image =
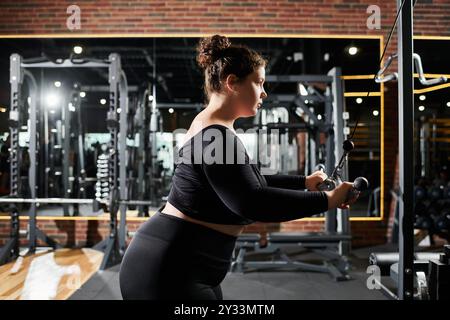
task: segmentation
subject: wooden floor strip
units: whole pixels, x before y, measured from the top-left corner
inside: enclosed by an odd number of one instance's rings
[[[65,249],[51,250],[27,256],[4,265],[0,266],[0,300],[66,300],[90,278],[94,273],[98,271],[103,257],[103,253],[89,248],[84,248],[80,249]]]

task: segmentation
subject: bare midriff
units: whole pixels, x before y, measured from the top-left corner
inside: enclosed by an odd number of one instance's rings
[[[162,212],[162,213],[175,216],[193,223],[199,224],[212,229],[228,235],[234,236],[238,236],[243,230],[245,226],[239,225],[229,225],[217,224],[203,221],[192,218],[184,214],[168,202],[167,203]]]

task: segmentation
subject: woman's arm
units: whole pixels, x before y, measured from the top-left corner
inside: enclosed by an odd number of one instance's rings
[[[256,221],[265,222],[281,222],[293,220],[306,217],[324,212],[328,210],[328,198],[325,192],[310,192],[285,189],[262,185],[258,177],[257,169],[247,164],[217,164],[207,165],[203,164],[203,170],[209,183],[222,201],[231,211],[246,218]]]
[[[293,220],[328,211],[328,195],[324,192],[308,192],[275,187],[267,185],[257,167],[252,165],[248,161],[240,162],[237,159],[248,159],[244,145],[240,141],[234,133],[222,126],[215,127],[218,132],[208,132],[208,136],[203,136],[203,161],[201,167],[207,181],[224,204],[232,211],[237,214],[254,221],[269,222],[280,222]],[[211,159],[214,153],[214,161],[205,161]],[[214,133],[214,139],[207,139],[211,136]],[[290,185],[295,184],[291,179]]]
[[[299,175],[281,175],[276,174],[278,175],[264,175],[264,177],[270,187],[281,188],[295,190],[302,190],[306,189],[305,184],[305,176]]]

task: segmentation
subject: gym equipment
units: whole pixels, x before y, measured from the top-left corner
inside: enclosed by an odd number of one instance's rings
[[[102,208],[110,212],[110,236],[94,247],[106,252],[100,269],[120,261],[126,245],[126,208],[130,205],[139,205],[141,211],[151,205],[158,205],[159,201],[154,197],[149,200],[144,200],[144,195],[151,194],[152,186],[139,187],[138,200],[130,202],[127,188],[131,179],[127,179],[127,157],[149,159],[146,163],[139,162],[139,179],[142,181],[153,177],[151,169],[157,165],[153,156],[145,157],[148,147],[148,140],[155,144],[155,134],[161,124],[154,98],[151,111],[149,105],[149,89],[144,93],[138,106],[136,117],[132,120],[129,111],[128,92],[137,88],[129,88],[126,76],[122,69],[120,55],[113,53],[106,59],[63,59],[54,61],[45,57],[24,60],[19,54],[13,54],[10,59],[11,71],[11,109],[9,122],[11,129],[11,196],[14,200],[3,199],[3,203],[30,203],[29,215],[30,219],[29,245],[32,253],[36,245],[36,239],[39,238],[55,247],[59,245],[36,227],[36,206],[42,203],[63,205],[65,215],[69,215],[69,203],[74,205],[74,214],[79,204],[92,204],[94,212]],[[44,135],[39,135],[37,127],[39,110],[36,105],[38,95],[36,81],[28,68],[108,68],[109,87],[103,86],[81,86],[76,83],[68,94],[68,101],[64,101],[60,120],[56,121],[57,128],[50,130],[45,126]],[[109,108],[106,121],[110,137],[108,145],[97,161],[97,179],[95,200],[85,199],[85,191],[86,173],[84,167],[84,142],[80,111],[81,100],[79,95],[81,91],[107,91],[109,95]],[[24,79],[29,82],[30,98],[28,99],[30,119],[27,127],[30,135],[29,154],[30,162],[28,178],[29,192],[22,187],[20,172],[22,164],[18,142],[19,128],[25,125],[22,117],[28,113],[21,95]],[[139,157],[127,151],[126,138],[136,128],[140,128]],[[39,146],[36,142],[38,136],[46,138],[41,141],[45,146],[44,153],[39,154],[45,167],[45,173],[37,172],[37,164],[36,151]],[[77,174],[71,178],[70,173],[76,170],[70,167],[70,155],[74,149],[78,153]],[[44,186],[44,197],[37,198],[36,181],[49,181]],[[49,197],[48,187],[52,188],[57,197]],[[156,147],[150,147],[152,155],[156,154]],[[119,223],[116,215],[120,209],[121,218]],[[56,117],[51,113],[45,112],[47,117]],[[72,122],[76,123],[75,129],[71,129]],[[6,250],[5,255],[9,255],[12,250]],[[43,175],[39,179],[35,179],[37,174]],[[11,213],[12,225],[15,216]],[[118,120],[119,107],[122,111]],[[53,145],[48,145],[45,141],[50,141]],[[155,96],[154,87],[151,95]]]
[[[444,234],[449,234],[450,232],[450,213],[449,209],[446,209],[446,210],[442,212],[442,214],[434,218],[434,229],[435,229],[437,233],[441,234],[446,233]]]
[[[231,271],[242,272],[247,269],[252,268],[259,270],[263,270],[275,268],[292,268],[298,270],[328,273],[332,276],[335,281],[341,281],[351,279],[347,272],[351,266],[346,256],[343,252],[343,243],[347,243],[351,241],[351,234],[342,232],[333,232],[327,231],[318,233],[291,233],[279,232],[269,233],[267,237],[267,246],[263,247],[260,244],[260,236],[256,234],[243,234],[238,237],[236,247],[238,254],[233,256]],[[283,248],[288,246],[300,247],[311,250],[325,258],[323,265],[294,261],[283,252]],[[343,144],[344,152],[339,162],[333,171],[332,176],[319,186],[328,190],[332,190],[342,182],[342,169],[346,161],[348,152],[353,149],[353,143],[346,139]],[[250,249],[259,253],[269,253],[272,257],[272,261],[246,261],[246,252]],[[355,180],[354,185],[354,189],[350,191],[348,197],[354,197],[360,192],[368,189],[368,182],[365,178],[361,177]],[[319,166],[323,170],[324,166]]]
[[[426,215],[427,213],[428,206],[423,203],[425,202],[419,202],[415,204],[414,214],[418,216]]]
[[[231,272],[244,272],[251,269],[262,270],[281,268],[285,268],[297,270],[327,273],[336,281],[350,280],[350,276],[346,273],[350,270],[350,264],[347,258],[339,253],[339,246],[342,241],[351,241],[351,235],[345,235],[337,233],[298,233],[274,232],[267,235],[267,246],[261,246],[260,241],[261,239],[259,234],[243,234],[238,237],[235,249],[239,254],[233,256],[231,267]],[[291,260],[288,255],[283,251],[286,247],[305,248],[325,257],[322,265]],[[268,254],[272,257],[271,261],[246,261],[246,255],[248,250],[258,253]]]
[[[157,152],[153,149],[152,140],[156,139],[156,135],[150,135],[151,118],[153,116],[152,106],[149,98],[152,92],[152,86],[149,84],[141,90],[140,90],[137,97],[133,102],[133,106],[127,120],[128,127],[127,131],[134,141],[133,147],[127,146],[128,158],[127,164],[128,198],[142,200],[146,198],[154,203],[154,206],[160,206],[161,202],[161,198],[157,196],[156,187],[157,187],[154,180],[156,172],[153,171],[153,164],[156,160],[150,154]],[[138,216],[148,216],[148,206],[138,205]]]
[[[441,211],[442,208],[440,203],[437,201],[434,201],[430,202],[429,206],[428,206],[426,214],[429,216],[435,216],[440,215]]]
[[[450,238],[450,210],[447,208],[449,203],[446,194],[448,189],[438,182],[428,188],[424,178],[420,186],[415,186],[414,192],[415,194],[414,217],[414,228],[418,229],[427,230],[430,237],[431,244],[434,244],[434,240],[433,235],[438,235],[444,238]]]
[[[415,201],[417,202],[422,200],[426,198],[427,197],[427,193],[426,189],[420,186],[416,186],[415,189]]]
[[[306,143],[305,174],[312,173],[317,164],[324,162],[327,169],[335,166],[335,159],[339,158],[341,151],[334,146],[342,144],[346,134],[342,134],[347,124],[347,120],[342,116],[344,112],[343,80],[341,78],[341,68],[332,68],[326,75],[266,75],[266,82],[282,82],[308,86],[308,97],[302,96],[299,92],[295,94],[271,94],[264,102],[264,107],[255,118],[255,127],[268,130],[267,136],[271,137],[269,131],[279,129],[281,136],[279,158],[280,162],[275,169],[278,173],[288,173],[286,154],[286,145],[289,132],[306,132],[307,136]],[[323,120],[319,120],[313,106],[309,100],[322,103],[324,107]],[[317,92],[310,83],[320,83],[326,87],[324,94]],[[326,144],[321,147],[321,134],[326,137]],[[297,121],[294,123],[285,123],[286,119],[291,117]],[[308,104],[304,101],[308,98]]]
[[[419,78],[420,83],[427,86],[440,84],[446,82],[448,79],[444,76],[429,80],[425,78],[420,55],[413,53],[412,55]],[[394,54],[389,56],[384,66],[378,72],[375,79],[375,82],[380,83],[398,79],[398,73],[395,72],[384,76],[385,71],[398,56],[398,54]]]
[[[15,205],[10,209],[4,209],[4,211],[11,211],[11,231],[10,238],[5,246],[0,251],[0,266],[12,259],[17,258],[19,254],[18,248],[20,235],[18,228],[19,228],[19,214],[15,204],[24,203],[32,204],[34,206],[41,204],[62,204],[66,205],[73,204],[88,204],[93,206],[93,211],[97,211],[101,209],[108,211],[112,214],[116,214],[120,205],[152,205],[152,203],[148,201],[126,201],[119,200],[116,193],[111,193],[110,199],[70,199],[64,198],[36,198],[32,199],[18,198],[0,198],[0,204],[10,204]],[[55,248],[62,248],[58,243],[47,236],[37,228],[33,232],[37,233],[37,237],[41,237],[50,245]],[[30,227],[30,232],[27,234],[29,238],[33,230]],[[111,254],[111,248],[107,253]]]
[[[427,230],[431,231],[434,225],[431,216],[425,215],[420,215],[415,217],[414,228],[418,229]]]
[[[118,147],[118,133],[117,110],[120,105],[121,110],[127,111],[127,102],[128,90],[125,73],[122,71],[119,54],[111,53],[107,60],[87,59],[69,59],[58,61],[52,61],[44,57],[37,59],[30,59],[25,62],[19,54],[11,54],[10,61],[11,104],[9,124],[11,129],[11,196],[17,198],[13,201],[3,198],[3,202],[8,201],[12,203],[17,202],[20,188],[19,170],[20,165],[18,137],[19,127],[22,123],[22,115],[29,114],[22,106],[23,99],[21,97],[24,78],[28,80],[30,93],[29,126],[30,138],[28,151],[30,162],[28,178],[30,193],[30,199],[22,199],[24,203],[30,203],[29,216],[29,252],[34,252],[38,238],[53,247],[58,247],[57,243],[37,228],[36,223],[36,205],[40,202],[51,203],[50,199],[37,199],[36,188],[37,146],[37,116],[38,110],[36,106],[37,98],[37,82],[28,68],[108,68],[109,74],[109,99],[110,103],[107,122],[110,135],[109,149],[109,164],[110,190],[117,191],[118,163],[117,155],[122,156],[121,160],[124,164],[123,153]],[[116,210],[114,210],[115,198],[111,197],[110,210],[110,233],[109,237],[94,247],[105,252],[104,258],[100,268],[105,269],[108,265],[119,262],[125,249],[125,227],[126,219],[124,210],[121,210],[120,230],[117,232],[118,223]],[[94,204],[94,200],[84,199],[78,201],[71,199],[58,199],[56,203],[81,203],[85,201]],[[121,134],[120,138],[123,145],[125,138],[125,134]],[[124,192],[125,186],[121,182],[121,193]],[[2,254],[9,255],[11,251],[5,250]],[[120,200],[124,200],[123,193]],[[119,206],[126,205],[120,202]],[[121,171],[122,182],[123,172]]]
[[[369,257],[369,265],[375,265],[379,267],[381,272],[380,275],[383,276],[389,276],[390,272],[391,265],[399,261],[399,252],[384,252],[380,253],[371,253]],[[417,260],[428,260],[439,259],[439,253],[429,252],[419,252],[414,254],[414,258]]]
[[[29,114],[29,122],[28,131],[30,132],[29,139],[28,154],[30,164],[28,168],[28,174],[29,194],[32,199],[36,198],[37,193],[36,186],[36,168],[38,148],[37,139],[37,124],[38,120],[37,97],[37,81],[31,72],[26,69],[27,64],[23,60],[21,56],[13,53],[10,57],[10,73],[11,95],[11,106],[9,118],[11,150],[10,151],[10,197],[18,197],[23,188],[20,177],[23,157],[19,156],[21,152],[19,144],[19,129],[24,121],[23,115]],[[31,203],[29,211],[29,252],[34,252],[37,244],[37,239],[41,240],[45,243],[54,248],[60,247],[56,242],[39,229],[36,224],[36,203]],[[24,83],[28,83],[29,93],[30,99],[26,99],[29,105],[29,112],[26,110],[24,101],[22,98]],[[16,251],[2,250],[1,262],[7,260],[11,254],[18,256]],[[19,233],[12,233],[10,238],[7,242],[7,244],[18,242]],[[11,214],[11,224],[13,227],[17,223],[16,211],[12,209]]]
[[[415,1],[411,0],[397,0],[397,9],[398,13],[391,29],[387,43],[383,52],[385,52],[396,24],[398,35],[398,47],[396,56],[399,62],[399,73],[389,77],[380,78],[395,57],[388,59],[387,65],[377,72],[374,81],[379,82],[385,82],[398,77],[399,127],[399,193],[399,212],[398,216],[399,226],[399,255],[398,270],[396,278],[398,285],[396,294],[380,283],[383,292],[393,299],[408,300],[414,299],[414,284],[424,289],[424,274],[414,275],[414,236],[413,232],[414,222],[412,213],[414,209],[414,167],[412,159],[414,158],[414,62],[419,74],[419,80],[424,85],[429,85],[447,81],[443,77],[431,80],[425,80],[420,57],[413,52],[413,25],[412,20]]]
[[[380,216],[380,212],[379,205],[381,189],[380,187],[376,187],[371,193],[369,199],[369,201],[367,209],[367,216],[370,217],[376,217]]]
[[[444,187],[444,191],[443,193],[444,199],[446,199],[450,200],[450,187],[446,187],[445,189]]]
[[[109,185],[109,178],[108,174],[109,174],[108,166],[109,158],[106,153],[98,154],[97,163],[97,181],[95,185],[95,195],[96,199],[105,199],[109,197],[110,190]]]
[[[450,245],[446,245],[444,248],[444,253],[440,253],[439,260],[432,260],[429,262],[428,277],[427,275],[428,285],[428,294],[431,300],[450,300]]]
[[[31,199],[21,198],[0,198],[0,203],[15,204],[19,203],[40,204],[89,204],[96,208],[101,208],[102,206],[106,206],[106,208],[112,208],[118,204],[133,205],[151,205],[151,201],[127,200],[119,200],[113,195],[110,200],[88,199],[64,198],[35,198]]]
[[[432,177],[437,171],[448,163],[447,157],[449,142],[445,130],[448,125],[444,119],[439,119],[435,110],[431,109],[426,111],[416,118],[417,133],[415,138],[419,140],[419,144],[416,149],[417,153],[417,157],[415,174],[427,177]],[[436,182],[436,187],[441,186],[445,189],[447,187],[445,182],[434,181]]]
[[[19,213],[16,207],[11,210],[11,222],[10,237],[4,246],[0,250],[0,265],[7,263],[11,257],[19,257],[19,236],[20,238],[19,229],[20,225],[19,218]],[[3,211],[8,212],[8,211],[3,209]]]
[[[450,245],[445,245],[443,252],[423,252],[415,253],[413,264],[414,265],[413,284],[414,291],[413,298],[417,300],[450,300]],[[390,276],[395,285],[399,286],[399,265],[400,253],[371,253],[369,260],[369,265],[375,265],[379,267],[381,276]],[[397,298],[390,291],[390,290],[380,283],[379,284],[385,294],[392,298]]]
[[[309,151],[305,166],[305,174],[311,174],[318,163],[323,161],[328,171],[336,165],[336,160],[342,156],[342,150],[334,146],[341,146],[346,137],[346,133],[344,129],[347,125],[347,120],[343,117],[344,109],[344,87],[341,69],[336,67],[324,75],[266,75],[266,82],[282,82],[295,84],[298,88],[300,84],[308,85],[308,83],[320,83],[326,87],[324,95],[317,92],[309,85],[311,93],[308,97],[321,102],[324,106],[324,121],[319,121],[310,104],[306,104],[304,97],[301,93],[291,94],[271,94],[264,102],[264,109],[279,108],[286,108],[297,122],[293,123],[271,122],[262,122],[251,127],[265,129],[269,132],[274,129],[283,130],[285,136],[292,131],[303,131],[308,133],[307,146]],[[349,210],[334,209],[326,212],[324,233],[350,234],[349,219]],[[347,255],[350,251],[350,242],[344,240],[339,243],[339,251],[341,255]],[[326,136],[325,154],[319,155],[320,133]],[[300,116],[301,111],[306,117]],[[347,176],[347,169],[343,173]],[[263,110],[259,110],[261,116]],[[345,175],[344,180],[348,179]]]
[[[344,152],[341,157],[337,166],[333,170],[331,175],[324,181],[317,186],[320,191],[330,191],[335,189],[338,185],[342,183],[342,179],[341,176],[343,167],[346,160],[349,152],[354,149],[354,144],[349,140],[345,140],[343,144],[343,148]],[[357,196],[359,193],[368,189],[369,184],[366,178],[362,177],[357,177],[353,183],[353,188],[350,190],[346,201]],[[322,165],[319,170],[325,171]]]
[[[438,200],[442,198],[443,198],[443,186],[442,188],[438,186],[434,186],[430,188],[429,192],[429,196],[431,200]]]

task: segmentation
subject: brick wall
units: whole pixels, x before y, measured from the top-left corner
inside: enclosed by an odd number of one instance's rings
[[[19,1],[1,0],[0,5],[0,35],[23,35],[36,34],[76,36],[101,33],[147,35],[164,33],[177,35],[190,33],[203,34],[221,33],[264,34],[355,34],[384,35],[385,39],[395,18],[396,8],[396,1],[358,0],[292,0],[193,1],[182,1],[178,0],[164,1],[135,0],[131,1],[84,0],[72,1],[26,0]],[[389,210],[393,208],[390,202],[389,190],[393,187],[397,152],[397,119],[393,115],[397,109],[396,82],[386,86],[385,103],[385,133],[385,221],[377,222],[351,222],[355,246],[382,243],[386,241]],[[450,2],[446,0],[421,0],[416,4],[414,17],[415,35],[450,36]],[[106,236],[108,226],[107,221],[90,222],[82,221],[48,221],[39,223],[44,230],[52,232],[68,245],[79,245],[95,243],[97,238]],[[252,232],[258,231],[265,232],[278,230],[295,231],[308,231],[319,230],[323,223],[314,221],[293,221],[281,224],[256,224],[249,227],[247,231]],[[67,6],[77,4],[81,10],[81,30],[69,31],[66,26]],[[377,4],[381,10],[381,30],[369,30],[366,26],[367,6]],[[9,221],[0,220],[0,239],[4,240],[9,232]],[[395,32],[387,54],[396,51],[396,34]],[[129,228],[135,228],[139,223],[131,222]]]
[[[55,220],[45,217],[47,218],[37,220],[37,225],[42,231],[62,245],[68,247],[91,247],[109,235],[109,222],[106,218],[98,220]],[[10,232],[10,220],[0,220],[0,245],[4,244],[9,236]],[[136,231],[138,226],[143,222],[141,221],[129,221],[127,224],[127,230],[131,232]],[[26,230],[27,228],[28,219],[21,219],[20,224],[20,230]],[[21,237],[20,245],[25,246],[27,245],[27,241],[25,237]],[[38,245],[45,245],[39,239]]]
[[[396,1],[362,0],[264,0],[219,1],[217,0],[183,1],[178,0],[164,1],[135,0],[131,1],[83,0],[58,1],[44,0],[23,0],[19,1],[3,0],[0,4],[0,34],[47,34],[70,33],[74,34],[107,33],[183,33],[190,32],[211,33],[215,32],[230,33],[309,33],[344,34],[386,34],[395,19]],[[448,14],[450,6],[448,0],[424,0],[418,2],[415,9],[415,26],[416,34],[443,35],[450,33]],[[366,26],[366,8],[374,3],[381,8],[382,30],[368,30]],[[67,7],[74,4],[81,8],[81,30],[69,31],[66,26],[66,20],[69,15],[66,11]]]
[[[42,231],[62,245],[66,247],[91,247],[109,235],[109,223],[108,219],[92,220],[55,220],[48,217],[37,220],[37,225]],[[255,232],[260,233],[264,239],[267,233],[272,232],[290,232],[299,231],[309,232],[323,229],[323,221],[292,221],[280,224],[276,223],[257,223],[249,226],[243,231],[251,233]],[[384,243],[386,230],[383,224],[371,222],[352,222],[353,247],[358,247]],[[0,246],[4,245],[8,239],[10,234],[10,220],[0,220]],[[127,221],[127,228],[128,232],[135,232],[144,220]],[[20,230],[27,230],[28,219],[20,219]],[[27,246],[27,240],[23,235],[20,242],[21,246]],[[39,240],[37,245],[42,246],[46,245]],[[132,238],[127,238],[128,243]]]

